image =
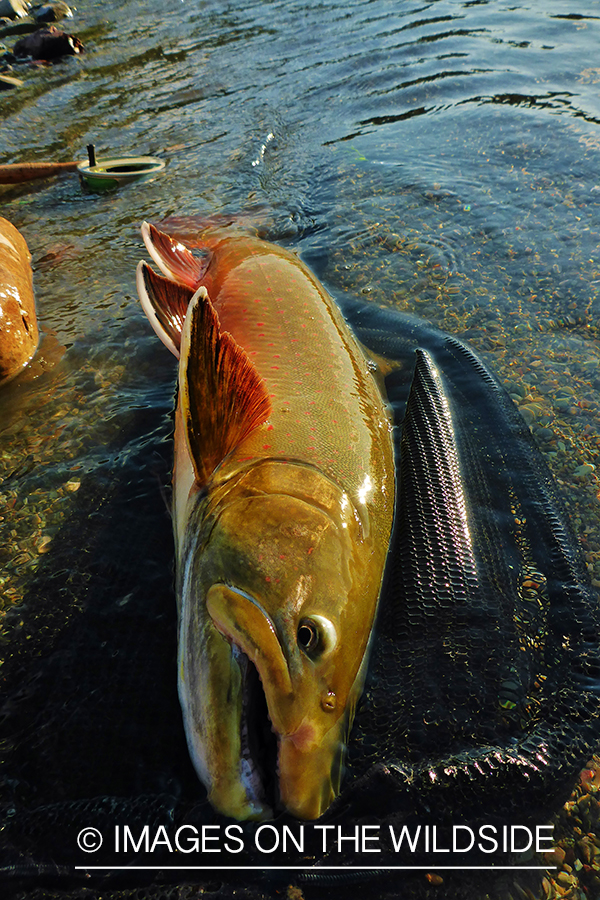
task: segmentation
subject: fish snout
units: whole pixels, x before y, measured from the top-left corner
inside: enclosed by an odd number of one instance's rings
[[[323,815],[339,792],[342,772],[342,763],[345,746],[345,734],[346,728],[345,717],[341,717],[325,735],[321,735],[317,745],[310,740],[306,743],[306,736],[303,732],[304,726],[295,734],[286,736],[280,740],[279,758],[280,799],[287,811],[300,819],[313,820]]]
[[[207,610],[217,630],[228,640],[239,648],[257,670],[265,697],[270,722],[278,742],[277,761],[279,798],[284,807],[299,818],[314,819],[324,814],[339,790],[347,724],[347,718],[334,692],[320,685],[310,662],[304,672],[294,665],[292,671],[273,621],[259,603],[249,595],[223,584],[216,584],[209,589],[206,596]]]
[[[295,731],[297,726],[291,720],[293,713],[294,691],[286,658],[273,621],[262,607],[251,596],[222,584],[215,584],[208,590],[206,600],[207,610],[217,630],[225,637],[240,648],[257,669],[263,687],[272,724],[278,735]]]

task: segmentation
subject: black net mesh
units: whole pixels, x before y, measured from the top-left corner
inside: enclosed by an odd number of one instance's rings
[[[384,590],[368,682],[351,737],[344,792],[322,821],[352,836],[357,826],[378,826],[381,834],[406,826],[439,826],[443,841],[453,824],[543,824],[565,801],[582,765],[598,745],[600,651],[598,606],[551,478],[511,402],[480,362],[459,342],[388,311],[347,309],[359,337],[376,352],[399,362],[386,381],[398,426],[403,420],[412,384],[405,426],[398,430],[402,477],[391,565]],[[380,853],[367,856],[350,841],[323,850],[314,836],[300,853],[257,851],[257,823],[244,825],[244,847],[239,853],[220,844],[218,855],[173,850],[173,835],[179,827],[217,826],[220,839],[230,822],[214,814],[189,761],[176,694],[176,613],[173,592],[171,523],[159,484],[169,482],[169,417],[147,412],[131,426],[136,438],[152,430],[162,435],[161,455],[142,444],[83,479],[71,512],[29,585],[22,605],[9,612],[3,655],[0,747],[2,896],[31,900],[164,900],[204,897],[320,897],[356,889],[374,897],[501,897],[513,890],[513,873],[488,876],[445,874],[441,886],[426,870],[411,874],[387,871],[390,866],[419,862],[421,850],[395,853],[387,838]],[[265,867],[291,863],[295,865],[344,865],[344,871],[312,873],[265,871]],[[105,838],[102,849],[92,855],[78,849],[78,834],[91,826]],[[460,532],[461,486],[467,506],[472,552]],[[122,842],[125,826],[139,843],[120,855],[115,850],[115,833]],[[540,873],[521,874],[521,889],[540,890]],[[277,821],[278,835],[296,823],[282,815]],[[366,862],[373,872],[352,873],[348,867]],[[415,375],[415,347],[424,349]],[[202,871],[180,868],[193,865],[220,867]],[[152,848],[153,837],[167,836]]]

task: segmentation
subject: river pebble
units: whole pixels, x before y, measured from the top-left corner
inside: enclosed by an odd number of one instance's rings
[[[55,22],[67,17],[72,17],[73,13],[69,6],[61,0],[53,0],[53,2],[46,3],[36,8],[33,13],[36,22],[43,23]]]
[[[595,465],[588,463],[579,466],[575,469],[573,473],[574,477],[579,478],[589,475],[595,471]]]

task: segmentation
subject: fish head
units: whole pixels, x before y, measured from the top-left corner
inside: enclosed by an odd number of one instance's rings
[[[364,596],[365,568],[360,525],[342,496],[336,512],[299,497],[265,494],[239,498],[222,509],[201,552],[195,588],[200,584],[207,617],[203,625],[204,653],[184,639],[180,644],[185,701],[180,687],[184,711],[195,704],[189,695],[199,691],[206,697],[214,690],[217,677],[228,701],[237,698],[229,711],[223,698],[205,709],[197,708],[201,721],[186,721],[192,757],[204,759],[200,769],[214,807],[238,818],[267,817],[278,804],[301,819],[314,819],[323,814],[339,791],[346,737],[361,690],[374,609]],[[263,745],[257,746],[256,733],[261,732]],[[190,736],[197,736],[196,753]]]

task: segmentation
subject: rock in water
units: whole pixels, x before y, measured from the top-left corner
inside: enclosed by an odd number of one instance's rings
[[[35,60],[42,60],[51,61],[69,55],[76,55],[83,51],[83,44],[76,36],[65,33],[54,26],[49,26],[48,28],[40,29],[18,40],[13,48],[13,52],[16,57],[30,57]]]

